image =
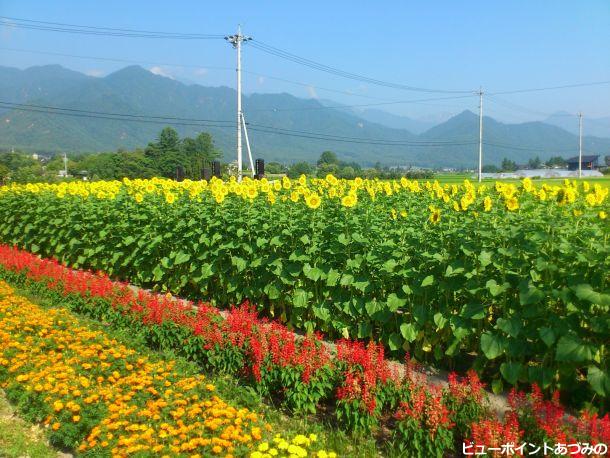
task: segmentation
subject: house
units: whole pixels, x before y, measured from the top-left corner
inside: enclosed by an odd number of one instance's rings
[[[598,169],[599,165],[598,166],[599,155],[583,155],[582,157],[581,170],[594,170]],[[579,168],[578,162],[580,157],[576,156],[566,160],[568,166],[568,170],[578,170]]]

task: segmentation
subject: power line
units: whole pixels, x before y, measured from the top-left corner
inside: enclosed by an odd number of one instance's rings
[[[419,92],[438,93],[469,93],[473,91],[460,91],[436,89],[425,88],[412,86],[384,81],[349,72],[333,67],[305,58],[301,57],[266,44],[260,41],[253,41],[252,46],[257,49],[264,52],[308,67],[314,69],[350,79],[377,85],[397,89]]]
[[[138,122],[177,125],[233,128],[232,121],[186,118],[180,118],[168,116],[154,116],[104,112],[55,107],[43,105],[22,104],[0,101],[0,106],[18,111],[22,111],[86,118],[113,120],[128,122]],[[286,129],[257,124],[249,123],[251,130],[260,132],[330,141],[371,144],[393,146],[445,146],[468,145],[473,143],[466,140],[456,141],[416,141],[390,140],[341,136],[316,132]]]
[[[6,50],[14,52],[20,52],[56,56],[90,60],[114,62],[132,64],[151,65],[171,67],[201,69],[201,68],[219,70],[235,71],[234,67],[208,66],[183,64],[125,59],[94,56],[90,56],[53,52],[30,50],[14,48],[0,47],[0,50]],[[310,87],[319,90],[351,96],[383,101],[389,101],[389,100],[362,94],[319,86],[311,83],[296,81],[285,78],[252,71],[242,70],[243,73],[259,77],[280,81],[305,87]]]
[[[592,82],[569,84],[565,85],[544,87],[523,89],[502,91],[492,92],[487,95],[497,95],[523,93],[553,90],[571,88],[584,87],[610,84],[610,80],[605,81]]]
[[[167,39],[199,40],[204,39],[221,39],[225,35],[215,34],[204,34],[184,33],[153,31],[93,26],[72,24],[44,21],[33,20],[29,19],[0,16],[0,26],[35,30],[88,35],[144,38]]]
[[[361,104],[345,105],[325,106],[325,105],[297,108],[277,108],[255,109],[249,111],[272,111],[276,112],[291,111],[305,111],[314,110],[337,109],[378,106],[401,104],[416,103],[431,101],[449,100],[471,98],[476,95],[472,94],[469,95],[441,97],[417,99],[403,100]]]
[[[103,112],[70,108],[31,104],[21,104],[12,102],[0,101],[0,104],[11,105],[21,107],[52,110],[57,111],[63,111],[79,113],[111,116],[133,118],[139,118],[181,121],[204,122],[227,123],[232,123],[235,121],[229,120],[216,120],[178,117],[168,116],[159,116],[143,115],[127,113],[119,113]]]

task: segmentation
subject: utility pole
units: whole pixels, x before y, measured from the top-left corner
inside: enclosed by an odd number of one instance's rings
[[[582,176],[582,120],[583,116],[581,111],[578,113],[579,123],[579,160],[578,173],[578,177],[581,178]]]
[[[237,152],[238,174],[238,181],[241,182],[242,178],[242,143],[241,132],[243,120],[242,112],[241,91],[241,43],[249,41],[253,38],[242,35],[241,30],[241,26],[238,26],[238,30],[237,34],[225,37],[225,40],[232,44],[237,51],[237,66],[236,70],[237,74]]]
[[[483,142],[482,144],[483,138],[483,91],[481,87],[478,93],[479,97],[479,150],[478,173],[478,182],[480,183],[482,180],[482,166]]]
[[[68,171],[67,164],[68,162],[66,153],[64,152],[63,158],[64,166],[64,177],[68,178],[67,177],[68,175]]]

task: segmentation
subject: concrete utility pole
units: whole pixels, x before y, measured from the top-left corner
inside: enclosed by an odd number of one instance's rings
[[[237,75],[237,152],[238,174],[238,181],[241,182],[242,178],[242,143],[241,132],[243,120],[242,110],[241,93],[241,43],[249,41],[253,38],[242,35],[241,30],[241,26],[238,26],[238,30],[237,34],[225,37],[228,42],[232,44],[237,51],[237,69],[236,67]]]
[[[578,173],[578,177],[581,178],[582,176],[582,120],[583,116],[581,111],[578,113],[579,123],[579,160]]]
[[[478,182],[480,183],[482,180],[482,163],[483,145],[482,140],[483,142],[483,91],[481,87],[478,93],[479,97],[479,151],[478,174]]]
[[[68,175],[68,168],[67,166],[68,162],[66,153],[65,152],[63,156],[64,168],[64,177],[67,177]]]

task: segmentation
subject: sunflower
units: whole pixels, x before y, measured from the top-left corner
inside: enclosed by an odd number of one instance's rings
[[[484,199],[484,210],[487,212],[491,211],[492,207],[492,199],[488,196],[487,195]]]
[[[172,204],[174,203],[176,198],[174,194],[170,192],[165,194],[165,199],[168,204]]]
[[[607,213],[604,211],[600,211],[598,214],[599,218],[603,220],[607,218]]]
[[[518,200],[514,197],[511,197],[506,200],[506,208],[510,211],[514,211],[518,209],[519,208],[519,204]]]
[[[316,209],[320,206],[321,202],[321,199],[317,193],[312,193],[305,199],[306,203],[307,206],[312,209]]]
[[[139,192],[135,194],[135,200],[137,203],[141,203],[143,200],[143,195]]]
[[[437,224],[440,222],[441,216],[441,210],[435,207],[431,206],[429,208],[431,212],[429,217],[429,221],[433,224]]]
[[[357,198],[355,194],[350,193],[343,197],[341,201],[342,205],[345,207],[351,208],[351,207],[355,206],[357,202]]]

